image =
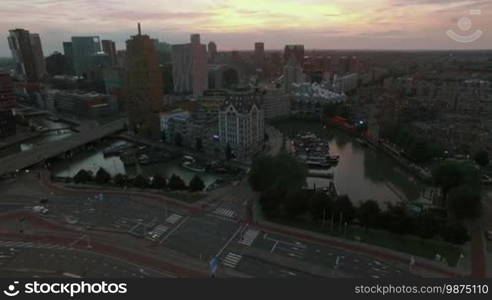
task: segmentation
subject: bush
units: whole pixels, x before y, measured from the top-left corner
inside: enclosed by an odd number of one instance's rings
[[[189,184],[189,187],[192,192],[201,191],[203,191],[205,187],[205,185],[202,179],[197,175],[195,175],[192,179]]]
[[[151,187],[155,189],[162,189],[166,187],[167,183],[166,184],[166,180],[163,176],[159,174],[155,174],[153,177]]]
[[[96,174],[95,181],[99,184],[106,184],[110,182],[111,180],[111,176],[104,168],[100,168],[97,172]]]
[[[134,186],[138,187],[139,188],[147,188],[149,186],[149,182],[148,178],[145,177],[141,175],[138,175],[134,180],[133,182]]]
[[[84,183],[92,181],[92,175],[87,171],[82,169],[73,177],[75,183]]]
[[[467,230],[462,223],[454,223],[443,227],[441,234],[442,238],[446,241],[455,244],[462,245],[469,241],[470,237]]]
[[[186,185],[182,178],[174,174],[173,174],[170,179],[168,185],[171,190],[186,190]]]
[[[125,175],[118,173],[120,174],[115,175],[113,179],[114,184],[121,187],[126,186],[128,185],[129,181],[128,177]]]

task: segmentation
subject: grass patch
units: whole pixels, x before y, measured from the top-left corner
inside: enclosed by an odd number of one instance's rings
[[[163,192],[159,193],[167,197],[175,199],[188,203],[194,203],[206,197],[206,194],[202,193],[194,193],[184,192],[170,191],[168,192]]]

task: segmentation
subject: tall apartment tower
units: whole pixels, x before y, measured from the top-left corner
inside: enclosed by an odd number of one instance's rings
[[[191,94],[195,96],[201,96],[207,88],[208,84],[207,55],[207,50],[205,45],[201,44],[199,34],[192,34],[190,39],[191,41],[189,44],[173,45],[172,50],[173,70],[174,92],[180,94]]]
[[[265,58],[265,50],[264,43],[262,42],[256,42],[255,44],[254,57],[256,65],[260,66],[263,65]]]
[[[15,65],[15,71],[16,75],[29,82],[38,82],[46,74],[46,70],[40,37],[38,34],[30,34],[29,31],[22,29],[9,30],[8,40]]]
[[[117,65],[117,53],[116,49],[115,42],[111,40],[101,40],[103,52],[105,53],[109,56],[111,61],[111,65],[113,66]]]
[[[5,137],[10,136],[15,134],[16,130],[16,122],[14,116],[15,115],[16,97],[14,90],[14,86],[9,74],[5,73],[0,73],[0,137]]]
[[[209,61],[213,63],[217,54],[217,46],[215,42],[211,41],[208,45],[208,57]]]
[[[92,65],[93,57],[96,53],[101,52],[101,47],[100,38],[97,36],[77,36],[71,38],[72,46],[72,50],[74,70],[76,75],[80,75],[87,74],[91,69]]]
[[[159,113],[161,109],[163,98],[163,90],[162,75],[159,66],[158,54],[155,46],[155,42],[147,35],[142,35],[140,25],[138,23],[138,34],[132,37],[126,43],[127,88],[128,92],[127,106],[130,128],[141,135],[155,139],[161,138]]]
[[[284,51],[284,65],[288,64],[291,58],[294,58],[297,63],[302,67],[303,67],[304,63],[304,58],[305,54],[304,45],[286,45]]]

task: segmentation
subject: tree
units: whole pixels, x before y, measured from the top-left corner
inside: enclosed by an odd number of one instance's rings
[[[203,146],[202,139],[200,138],[196,138],[195,147],[196,151],[201,152],[203,150]]]
[[[103,168],[99,168],[99,169],[96,174],[95,179],[95,181],[99,184],[106,184],[110,182],[111,180],[111,175]]]
[[[284,210],[288,217],[293,218],[297,217],[305,213],[308,209],[309,205],[308,201],[308,197],[306,197],[306,193],[300,189],[292,190],[288,191],[286,196],[284,200]]]
[[[166,134],[165,130],[162,130],[161,133],[161,139],[163,143],[166,143]]]
[[[340,217],[342,218],[342,222],[345,223],[350,223],[355,216],[356,211],[350,199],[347,195],[343,195],[336,198],[334,205],[334,211],[336,215],[338,221],[340,221]]]
[[[480,166],[482,167],[482,168],[487,166],[488,164],[489,166],[489,155],[487,151],[483,150],[481,151],[479,151],[474,157],[475,162]]]
[[[433,238],[434,236],[438,234],[439,230],[439,226],[438,221],[430,216],[424,215],[415,220],[415,224],[413,232],[415,234],[422,238],[427,239]]]
[[[163,189],[165,186],[166,188],[166,180],[163,176],[158,173],[153,176],[152,181],[151,187],[155,189]]]
[[[175,137],[175,141],[174,141],[176,146],[180,147],[182,146],[183,138],[181,134],[180,133],[176,133]]]
[[[384,215],[386,225],[389,231],[393,233],[402,234],[408,234],[412,232],[413,224],[412,219],[406,214],[405,209],[403,205],[399,204],[400,205],[388,205],[388,209]]]
[[[232,149],[229,143],[226,145],[225,152],[225,156],[227,161],[230,161],[234,156],[232,150]]]
[[[171,190],[184,190],[186,189],[186,185],[182,178],[174,174],[173,174],[169,180],[169,181],[168,185]]]
[[[445,241],[455,244],[462,245],[467,242],[470,238],[467,230],[463,225],[462,223],[453,223],[446,226],[444,226],[442,230],[441,235]]]
[[[128,178],[127,176],[120,173],[116,175],[115,175],[113,179],[114,184],[115,184],[122,187],[128,185]]]
[[[458,187],[454,188],[450,191],[447,203],[449,209],[457,220],[470,219],[476,219],[480,217],[482,205],[481,204],[481,191],[471,186],[463,185]]]
[[[195,175],[192,179],[189,184],[189,187],[192,192],[201,191],[203,191],[205,187],[205,185],[202,179],[197,175]]]
[[[374,227],[378,225],[378,223],[381,211],[379,205],[377,204],[379,203],[374,200],[367,200],[361,204],[357,211],[357,216],[360,222],[366,229],[370,227]]]
[[[75,183],[83,183],[90,182],[92,179],[92,175],[87,171],[83,169],[82,169],[73,177]]]
[[[309,203],[309,211],[311,216],[314,221],[319,221],[323,219],[323,218],[328,219],[331,215],[333,211],[334,204],[332,198],[328,196],[325,192],[315,192],[311,197]]]
[[[262,156],[255,159],[250,172],[249,181],[253,189],[261,192],[274,187],[274,186],[284,191],[301,189],[305,183],[307,175],[307,170],[305,166],[292,156],[287,153],[283,152],[273,157]]]
[[[142,175],[137,175],[134,180],[134,186],[138,187],[139,188],[144,188],[148,187],[149,183],[148,178],[147,178]]]
[[[451,189],[458,186],[463,184],[467,184],[471,186],[476,187],[480,185],[480,177],[477,171],[473,166],[468,163],[451,161],[446,161],[439,164],[433,168],[432,173],[432,177],[435,184],[441,187],[442,192],[444,200],[446,200],[448,194]]]

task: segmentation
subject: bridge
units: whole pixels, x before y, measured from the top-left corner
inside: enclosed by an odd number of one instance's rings
[[[111,135],[124,130],[126,121],[123,118],[97,127],[93,124],[85,128],[78,133],[71,136],[65,139],[48,143],[37,147],[29,151],[22,152],[5,157],[0,159],[0,176],[15,172],[19,170],[27,168],[42,162],[47,159],[57,157],[67,152],[78,148],[92,142],[97,141],[109,135]]]

